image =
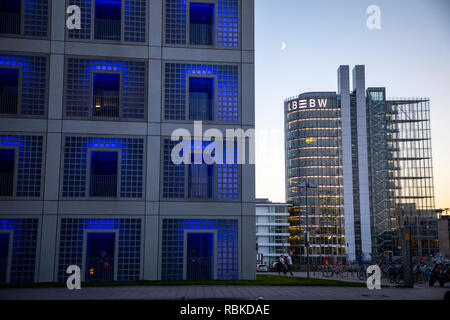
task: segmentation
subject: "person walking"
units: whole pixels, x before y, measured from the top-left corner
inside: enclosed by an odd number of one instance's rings
[[[292,269],[292,258],[289,254],[287,257],[287,265],[288,271],[289,271],[291,276],[293,276]]]
[[[283,255],[280,255],[278,265],[278,272],[280,276],[280,274],[282,270],[284,274],[285,272],[285,267]]]

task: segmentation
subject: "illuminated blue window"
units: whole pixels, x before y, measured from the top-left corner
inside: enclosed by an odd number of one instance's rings
[[[214,78],[207,78],[189,77],[189,120],[214,120]]]
[[[145,120],[146,84],[146,76],[147,64],[143,61],[118,61],[90,58],[92,59],[83,59],[72,57],[66,59],[67,70],[65,88],[65,116],[73,118],[110,117],[125,119]],[[93,102],[93,97],[96,93],[109,99],[103,99],[103,108],[102,105],[102,98],[99,98],[98,105],[96,98]]]
[[[147,0],[128,0],[123,2],[119,0],[99,0],[95,1],[95,7],[92,0],[69,0],[69,5],[76,5],[80,7],[81,11],[81,29],[75,29],[66,31],[69,39],[91,39],[91,29],[94,28],[94,39],[111,40],[118,41],[122,40],[126,42],[137,42],[142,43],[146,41],[146,32]],[[95,11],[92,18],[92,10]],[[122,24],[123,26],[123,38],[122,35]]]
[[[192,77],[209,76],[216,76],[217,82],[211,84],[211,88],[214,84],[217,89],[217,115],[212,114],[211,117],[220,122],[239,122],[240,101],[239,96],[240,92],[239,87],[239,67],[231,65],[211,65],[193,64],[165,63],[164,104],[164,114],[165,120],[186,120],[186,101],[187,87],[186,80],[189,75],[190,80]]]
[[[17,34],[21,34],[21,10],[21,0],[2,0],[0,3],[0,33]]]
[[[118,233],[118,247],[113,249],[115,253],[113,259],[117,261],[117,277],[118,281],[133,281],[140,280],[140,274],[142,262],[142,248],[143,238],[142,219],[127,217],[128,218],[117,217],[97,218],[97,219],[81,217],[73,218],[64,217],[60,219],[59,228],[58,277],[58,282],[66,281],[68,276],[66,270],[69,265],[77,265],[81,266],[83,263],[83,248],[84,234],[95,234],[96,230],[101,230],[107,234]],[[103,258],[111,258],[112,247],[110,242],[106,242],[109,247],[107,254]],[[88,251],[84,253],[86,257],[92,255]],[[94,259],[96,253],[93,252]],[[94,269],[94,276],[96,274]]]
[[[0,231],[0,283],[5,283],[6,281],[8,262],[9,242],[9,233],[5,233]]]
[[[0,196],[12,196],[13,194],[14,173],[15,161],[15,149],[0,149]]]
[[[120,183],[116,182],[119,186],[118,197],[132,199],[139,199],[143,197],[144,161],[144,139],[131,137],[123,138],[99,137],[85,137],[73,136],[71,137],[65,137],[64,152],[64,166],[62,188],[62,196],[66,198],[84,198],[92,194],[86,188],[86,182],[92,172],[88,172],[87,168],[88,154],[89,149],[97,149],[92,151],[99,151],[99,158],[93,157],[100,162],[99,167],[108,165],[110,169],[100,169],[94,173],[101,175],[105,174],[108,175],[112,174],[114,166],[118,167],[116,181],[119,180],[118,175],[120,175]],[[117,159],[115,166],[110,153],[111,149],[119,150],[117,155],[120,159],[120,170],[118,165],[119,161]],[[108,193],[113,190],[107,189]]]
[[[18,96],[19,74],[19,70],[14,68],[0,68],[0,113],[10,113],[14,114],[17,113],[18,103]]]
[[[93,73],[93,115],[99,117],[119,117],[120,113],[120,74],[100,73]]]
[[[122,1],[118,0],[95,0],[95,39],[106,40],[121,40],[121,21]]]
[[[12,242],[12,247],[10,269],[10,283],[29,283],[35,281],[36,256],[36,252],[38,240],[38,235],[39,219],[25,218],[18,219],[2,216],[0,219],[0,236],[2,231],[7,231],[11,235],[8,242]]]
[[[91,151],[90,184],[90,196],[97,197],[117,197],[117,184],[118,162],[118,156],[117,152]]]
[[[191,2],[190,5],[190,45],[213,45],[214,31],[214,4],[196,3]]]
[[[5,99],[10,99],[14,100],[14,94],[20,87],[20,97],[15,98],[20,102],[20,106],[15,108],[23,115],[43,116],[46,110],[47,80],[48,76],[47,67],[47,56],[34,56],[6,55],[0,52],[0,69],[2,73],[0,81],[3,91],[8,93],[4,95]],[[9,111],[14,111],[12,106],[14,101],[11,102]],[[21,78],[19,75],[21,72]]]
[[[42,168],[43,144],[43,136],[25,136],[1,135],[0,147],[7,147],[4,149],[9,149],[13,148],[18,151],[15,156],[16,176],[16,184],[15,197],[26,197],[31,198],[40,197]],[[13,155],[8,155],[9,157]]]
[[[187,263],[184,254],[184,238],[185,230],[196,234],[196,230],[205,230],[216,231],[217,235],[217,255],[214,257],[217,270],[217,280],[235,280],[239,278],[239,235],[238,237],[239,227],[238,220],[208,219],[163,219],[162,225],[161,264],[161,274],[162,280],[183,280],[183,268]]]

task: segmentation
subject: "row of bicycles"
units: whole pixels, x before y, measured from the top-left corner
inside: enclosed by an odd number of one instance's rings
[[[437,283],[439,286],[444,287],[446,282],[450,282],[450,262],[447,260],[439,259],[435,259],[432,264],[428,264],[421,262],[413,266],[413,275],[415,283],[428,283],[428,285],[432,287]],[[333,265],[329,265],[327,264],[320,267],[315,266],[313,271],[321,273],[323,277],[350,278],[362,280],[366,280],[369,275],[367,271],[370,264],[359,265],[355,264],[342,264],[338,263]],[[404,282],[404,268],[402,262],[396,262],[386,263],[378,262],[377,265],[379,266],[381,273],[381,281],[387,283],[394,283],[398,284]]]

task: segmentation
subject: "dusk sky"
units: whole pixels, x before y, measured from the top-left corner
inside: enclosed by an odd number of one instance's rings
[[[285,98],[309,91],[337,91],[337,68],[341,65],[365,64],[366,68],[366,87],[386,87],[387,97],[430,97],[436,208],[450,208],[450,43],[450,0],[281,0],[256,0],[256,121],[257,131],[256,154],[256,196],[268,198],[273,201],[285,201],[284,182],[284,145],[283,102]],[[381,10],[381,30],[369,30],[366,26],[368,15],[365,10],[371,5],[378,5]]]

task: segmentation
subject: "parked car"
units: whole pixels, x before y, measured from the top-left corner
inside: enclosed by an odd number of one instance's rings
[[[259,272],[268,272],[268,267],[264,264],[258,264],[256,269],[258,273]]]

